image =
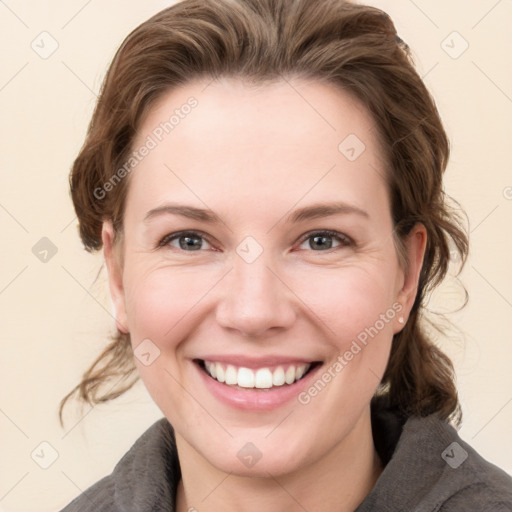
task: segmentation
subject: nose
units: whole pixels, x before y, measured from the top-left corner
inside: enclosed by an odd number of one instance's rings
[[[263,338],[275,334],[276,330],[289,328],[293,324],[296,313],[294,294],[287,285],[286,281],[279,273],[272,269],[270,258],[264,257],[265,252],[255,261],[248,263],[241,258],[236,257],[234,261],[234,268],[225,278],[223,298],[218,305],[216,317],[218,323],[224,328],[237,331],[245,337]]]

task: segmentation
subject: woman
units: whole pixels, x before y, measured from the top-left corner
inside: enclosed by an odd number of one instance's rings
[[[461,417],[451,362],[428,338],[421,320],[424,296],[443,279],[449,265],[451,244],[463,261],[467,253],[467,237],[456,216],[446,204],[441,184],[449,153],[448,141],[433,100],[411,64],[407,46],[397,35],[392,21],[380,10],[339,0],[186,0],[159,13],[133,31],[120,48],[107,74],[85,144],[74,164],[69,182],[84,244],[89,251],[103,249],[116,313],[117,336],[92,366],[74,391],[91,404],[114,398],[133,385],[135,368],[164,417],[143,435],[109,475],[74,500],[64,511],[188,511],[269,510],[406,511],[512,510],[512,478],[480,456],[456,434]]]

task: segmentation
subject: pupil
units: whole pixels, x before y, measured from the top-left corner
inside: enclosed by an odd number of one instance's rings
[[[186,249],[193,248],[194,250],[200,248],[201,244],[201,242],[198,237],[183,236],[180,240],[184,240],[184,243],[179,242],[182,249]]]
[[[201,248],[201,240],[197,237],[186,236],[182,236],[180,239],[180,246],[183,249],[189,249],[191,248],[195,250]],[[328,236],[322,236],[318,235],[313,237],[313,245],[317,247],[324,248],[327,246],[327,248],[332,248],[332,240],[330,243],[326,243],[326,240],[328,240],[332,237]],[[184,243],[181,242],[184,239]],[[318,241],[321,240],[321,242]]]
[[[318,236],[313,237],[314,245],[316,245],[318,246],[317,240],[320,239],[326,241],[324,240],[331,238],[328,236],[322,236],[316,235]],[[332,244],[332,240],[330,244],[327,244],[328,247],[326,248],[331,248]],[[325,243],[323,246],[319,246],[321,247],[325,247]]]

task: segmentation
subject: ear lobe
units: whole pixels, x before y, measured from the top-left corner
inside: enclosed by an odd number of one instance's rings
[[[419,280],[426,248],[427,234],[425,226],[418,222],[412,229],[405,241],[405,246],[408,264],[406,269],[404,269],[404,278],[403,285],[398,294],[397,300],[402,304],[403,308],[402,313],[406,320],[411,310],[417,295]],[[402,324],[398,330],[404,326]]]
[[[128,333],[126,309],[125,306],[123,280],[123,267],[118,247],[114,243],[115,238],[113,226],[111,221],[103,221],[102,234],[103,252],[108,274],[108,279],[111,297],[115,309],[116,323],[117,330],[123,333]]]

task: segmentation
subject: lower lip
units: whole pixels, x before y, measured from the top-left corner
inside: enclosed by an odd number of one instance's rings
[[[303,378],[290,385],[278,386],[266,389],[257,389],[253,388],[243,389],[238,389],[222,383],[211,377],[196,363],[194,364],[206,386],[213,396],[223,403],[232,407],[245,410],[260,411],[265,411],[272,410],[296,398],[304,389],[308,387],[321,365],[314,368]]]

